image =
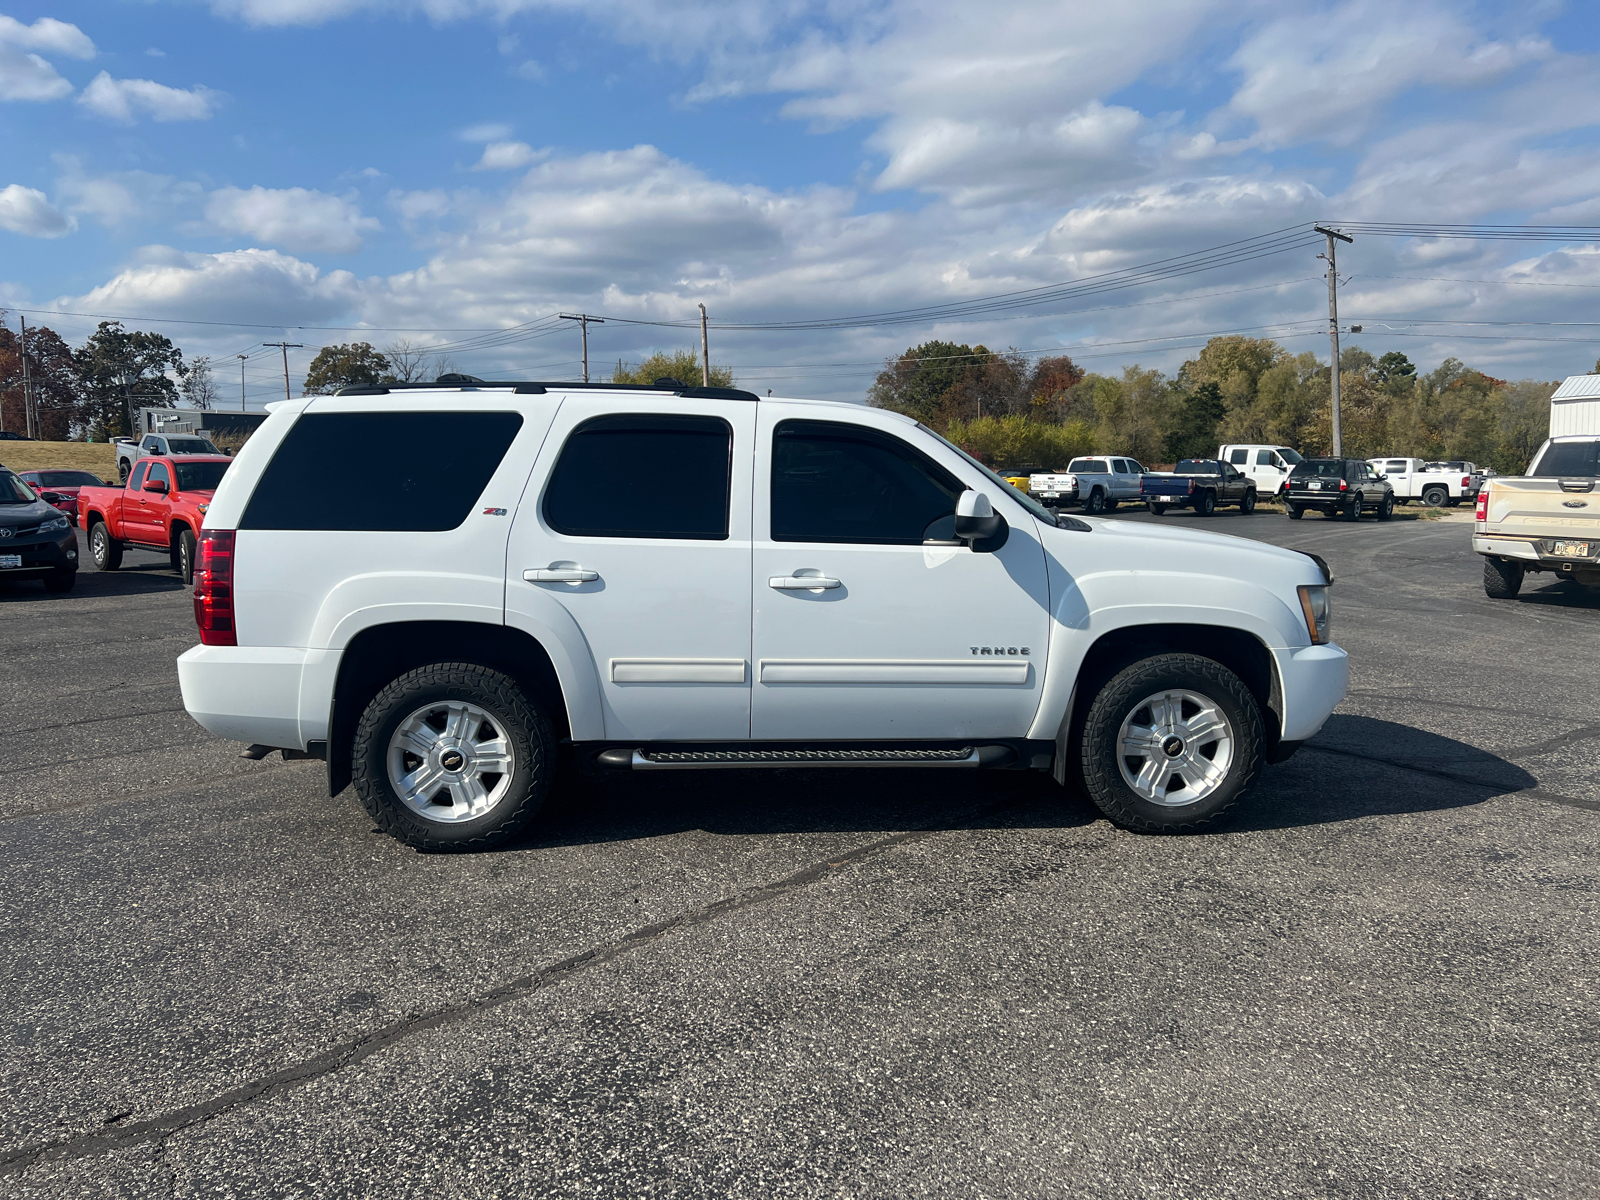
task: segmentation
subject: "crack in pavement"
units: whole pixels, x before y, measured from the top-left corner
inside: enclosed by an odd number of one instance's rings
[[[804,888],[845,867],[853,866],[890,849],[964,827],[1019,803],[1007,798],[934,827],[891,834],[804,867],[782,878],[629,931],[612,941],[561,960],[454,1005],[392,1023],[365,1036],[349,1040],[302,1061],[199,1102],[142,1122],[80,1134],[62,1141],[22,1146],[0,1153],[0,1177],[14,1175],[39,1163],[93,1157],[152,1141],[163,1142],[173,1134],[207,1122],[238,1107],[260,1102],[346,1068],[420,1033],[462,1022],[480,1013],[525,998],[653,942],[674,931],[698,927]]]

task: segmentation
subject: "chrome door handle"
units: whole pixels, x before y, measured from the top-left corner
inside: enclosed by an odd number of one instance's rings
[[[815,591],[836,589],[842,586],[841,581],[835,578],[823,576],[777,576],[769,578],[769,587],[778,590],[810,590]]]
[[[565,582],[570,583],[594,581],[599,579],[598,572],[579,568],[547,568],[545,569],[528,569],[523,572],[523,579],[528,582]]]

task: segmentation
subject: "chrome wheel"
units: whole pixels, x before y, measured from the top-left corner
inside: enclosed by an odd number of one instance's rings
[[[499,719],[480,706],[457,700],[436,702],[417,709],[401,722],[389,740],[386,759],[390,785],[408,809],[427,820],[446,824],[475,820],[496,807],[507,795],[515,769],[515,755]]]
[[[1125,783],[1144,800],[1167,807],[1180,807],[1202,801],[1224,783],[1232,766],[1236,736],[1226,713],[1212,699],[1192,690],[1172,689],[1153,694],[1136,705],[1122,722],[1116,741],[1118,763]]]

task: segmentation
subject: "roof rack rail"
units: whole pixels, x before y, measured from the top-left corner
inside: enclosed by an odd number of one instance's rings
[[[364,386],[351,386],[338,389],[333,396],[373,396],[405,391],[433,391],[455,389],[469,390],[510,388],[517,394],[541,394],[552,391],[597,390],[606,391],[651,392],[681,396],[686,398],[758,401],[758,395],[742,389],[659,383],[646,385],[552,381],[503,381],[483,380],[468,376],[446,376],[434,382],[401,382]]]

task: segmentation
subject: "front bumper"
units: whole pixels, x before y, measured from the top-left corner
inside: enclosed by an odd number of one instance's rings
[[[1348,691],[1349,675],[1348,655],[1338,644],[1331,644],[1274,650],[1282,694],[1282,742],[1302,743],[1316,734]]]
[[[0,540],[0,579],[18,577],[36,578],[60,570],[76,571],[78,564],[77,536],[70,528],[65,531],[56,531],[44,536],[36,535],[21,539]],[[7,565],[14,559],[21,560],[17,565]]]

